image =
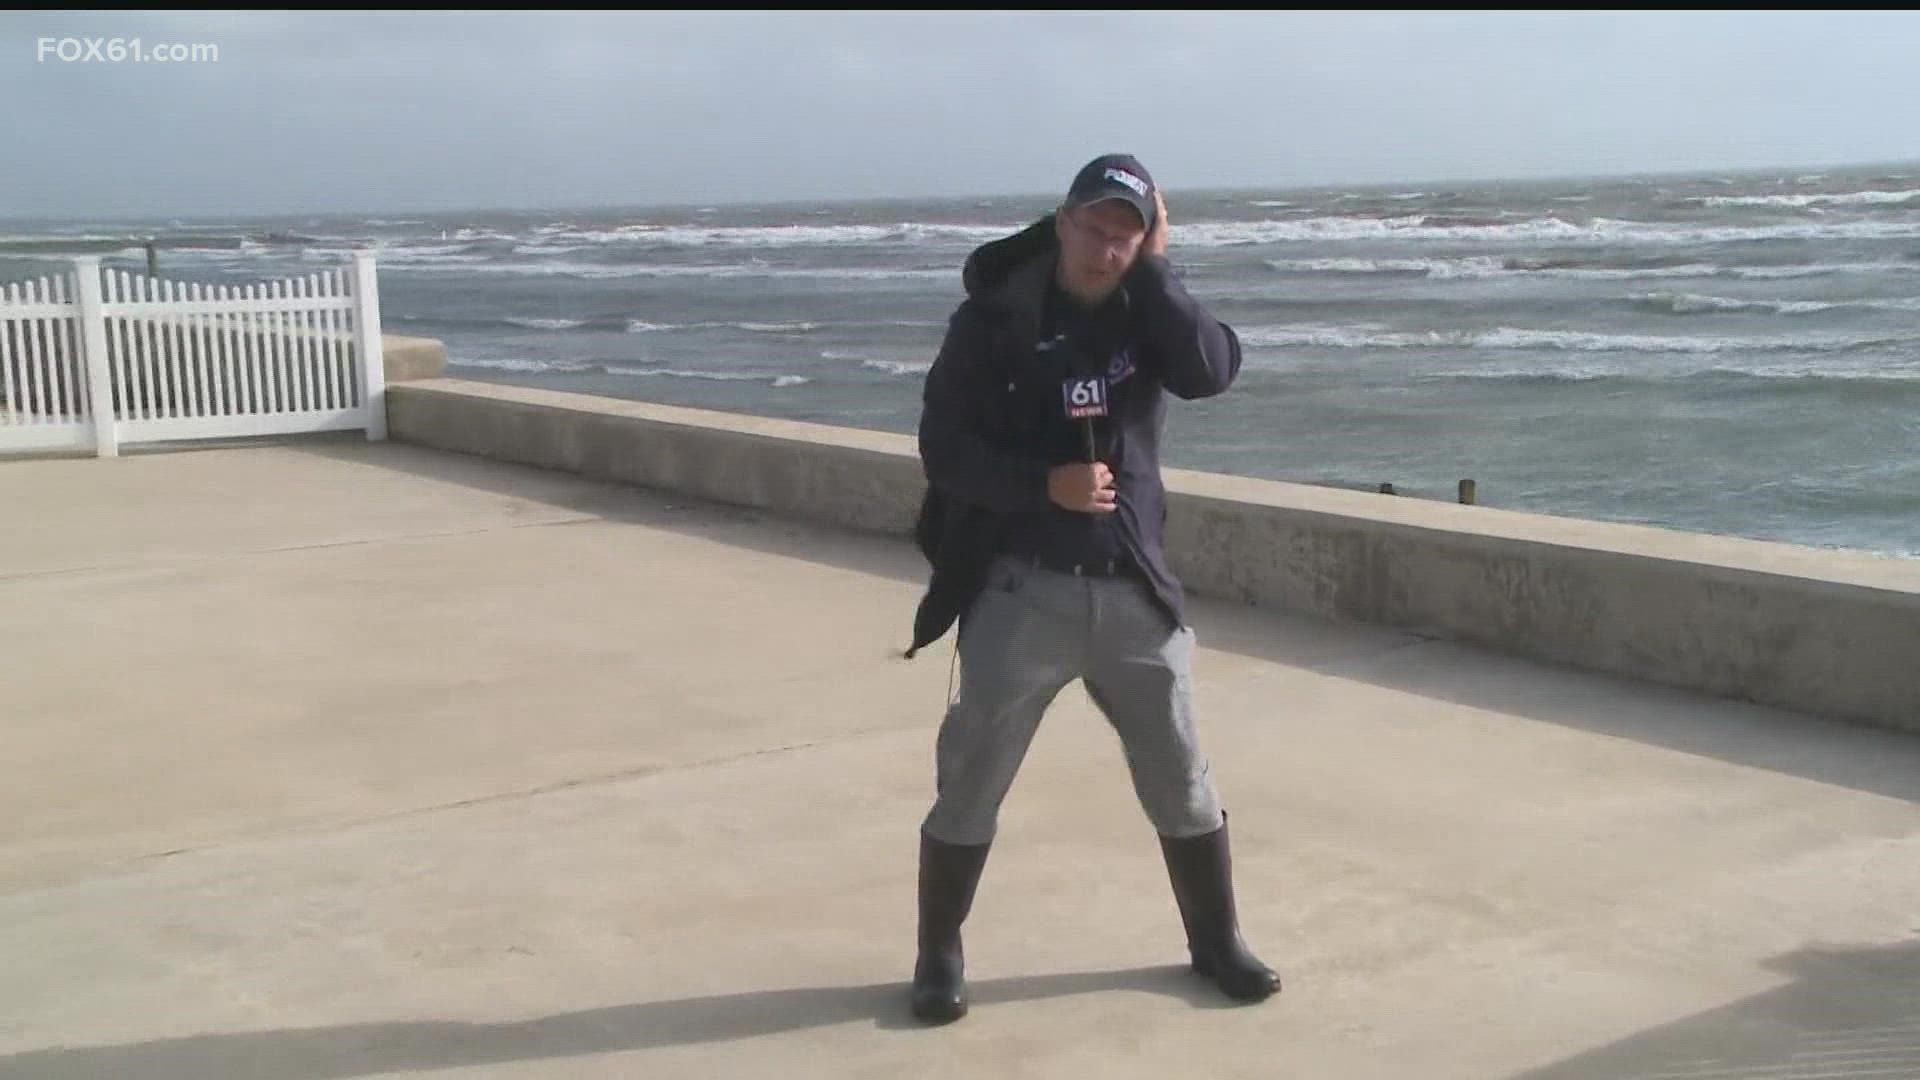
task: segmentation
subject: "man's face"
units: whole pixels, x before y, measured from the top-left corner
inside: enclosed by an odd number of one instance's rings
[[[1061,276],[1064,287],[1083,301],[1096,302],[1111,293],[1118,285],[1138,254],[1148,230],[1136,211],[1124,202],[1112,199],[1077,208],[1062,208],[1057,215],[1057,226],[1061,247]]]

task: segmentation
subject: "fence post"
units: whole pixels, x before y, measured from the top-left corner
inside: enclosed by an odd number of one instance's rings
[[[81,256],[74,259],[77,299],[76,315],[79,341],[86,375],[89,408],[97,457],[118,457],[117,416],[114,409],[101,283],[100,259],[96,256]]]
[[[355,349],[360,362],[361,401],[366,411],[367,438],[372,442],[387,439],[387,421],[384,382],[384,367],[376,269],[373,253],[357,250],[353,255],[353,289],[355,320]]]

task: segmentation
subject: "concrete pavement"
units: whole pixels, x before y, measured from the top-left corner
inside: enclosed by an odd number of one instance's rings
[[[924,569],[907,544],[417,448],[325,438],[92,459],[0,461],[0,899],[0,1077],[901,1077],[1673,1078],[1920,1077],[1920,740],[1537,665],[1398,633],[1197,603],[1199,723],[1233,819],[1243,925],[1288,986],[1262,1006],[1233,1008],[1181,969],[1180,927],[1150,829],[1134,803],[1117,743],[1077,687],[1062,693],[1008,802],[966,938],[976,1009],[958,1026],[921,1031],[904,1010],[913,939],[914,829],[931,796],[932,737],[947,690],[951,638],[910,663],[899,659]]]

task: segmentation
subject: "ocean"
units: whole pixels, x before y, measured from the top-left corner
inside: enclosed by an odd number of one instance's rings
[[[1481,505],[1920,558],[1920,165],[1795,172],[1169,193],[1170,255],[1190,291],[1237,330],[1247,353],[1242,378],[1227,395],[1170,409],[1166,465],[1446,499],[1471,477]],[[155,235],[185,244],[159,250],[162,276],[212,282],[267,280],[341,262],[355,245],[377,250],[386,331],[444,339],[458,377],[910,433],[917,423],[921,385],[961,291],[960,267],[969,250],[1046,214],[1057,195],[805,204],[603,208],[205,220],[10,222],[0,243],[0,281],[26,278],[60,264],[11,240]],[[140,270],[143,253],[108,254],[107,265]]]

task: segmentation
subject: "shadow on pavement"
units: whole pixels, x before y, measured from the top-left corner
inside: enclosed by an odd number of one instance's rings
[[[1879,947],[1803,950],[1772,960],[1767,967],[1794,977],[1788,984],[1723,1007],[1642,1032],[1605,1047],[1511,1078],[1515,1080],[1737,1080],[1744,1078],[1898,1079],[1920,1077],[1920,940]]]
[[[501,1023],[420,1020],[250,1032],[206,1034],[112,1046],[37,1050],[0,1058],[0,1076],[60,1080],[120,1077],[160,1080],[315,1080],[562,1058],[736,1040],[846,1023],[869,1023],[879,1029],[912,1032],[923,1026],[908,1013],[905,980],[899,983],[761,991],[616,1006]],[[1138,991],[1166,995],[1198,1008],[1236,1008],[1208,983],[1182,969],[1165,966],[981,980],[970,984],[975,1014],[1008,1003],[1116,991]]]

